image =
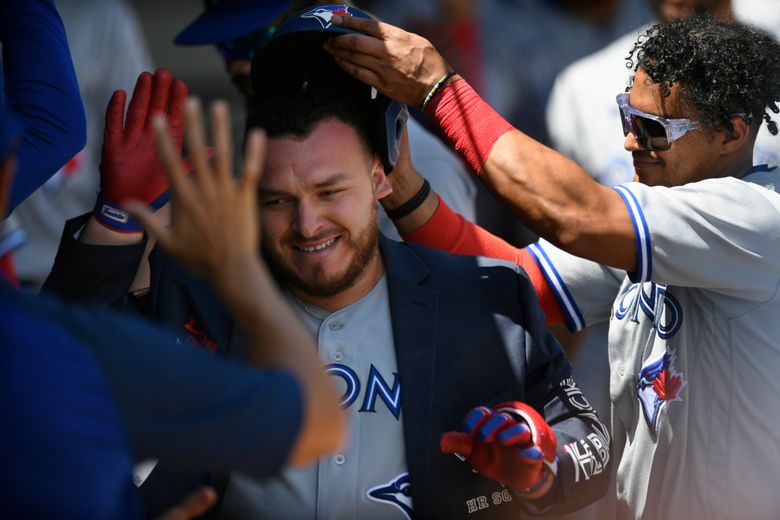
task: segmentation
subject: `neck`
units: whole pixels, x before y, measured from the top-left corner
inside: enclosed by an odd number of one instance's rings
[[[361,299],[371,291],[385,274],[385,268],[381,253],[378,249],[377,252],[371,260],[350,286],[336,294],[328,296],[315,295],[307,293],[305,290],[295,287],[289,287],[291,291],[295,296],[304,301],[312,304],[329,312],[335,312],[352,304]]]
[[[750,149],[738,153],[726,158],[722,161],[721,166],[718,170],[718,175],[715,177],[732,177],[741,178],[747,174],[753,167],[753,151],[751,146]]]

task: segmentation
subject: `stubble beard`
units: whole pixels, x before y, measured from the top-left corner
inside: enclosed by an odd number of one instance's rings
[[[304,279],[295,271],[287,260],[264,244],[262,246],[262,252],[274,276],[285,286],[297,289],[305,294],[318,297],[331,297],[339,294],[352,286],[378,253],[378,240],[379,234],[376,207],[371,213],[369,224],[355,237],[342,235],[338,240],[347,242],[341,246],[350,247],[354,252],[347,269],[338,274],[326,278],[319,268],[311,279]]]

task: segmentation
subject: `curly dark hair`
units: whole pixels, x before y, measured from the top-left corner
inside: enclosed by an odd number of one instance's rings
[[[733,130],[731,119],[735,113],[745,113],[749,122],[759,126],[762,118],[773,135],[778,133],[777,123],[770,118],[767,108],[777,115],[780,98],[780,45],[771,37],[756,29],[737,23],[720,21],[707,17],[697,17],[691,19],[674,21],[654,25],[635,43],[627,58],[627,67],[636,71],[640,68],[646,72],[653,82],[662,84],[663,96],[668,96],[674,83],[680,84],[681,102],[694,110],[703,125],[716,130]]]

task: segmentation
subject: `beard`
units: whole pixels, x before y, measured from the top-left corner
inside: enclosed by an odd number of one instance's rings
[[[320,267],[309,279],[302,278],[286,258],[277,251],[272,250],[264,242],[261,249],[272,273],[285,286],[298,289],[305,294],[320,297],[332,297],[351,287],[378,253],[378,241],[379,233],[375,206],[367,225],[354,236],[342,234],[338,241],[345,241],[341,246],[350,248],[353,253],[346,269],[339,273],[328,276]]]

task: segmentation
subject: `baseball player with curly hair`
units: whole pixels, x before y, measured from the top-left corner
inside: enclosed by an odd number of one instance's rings
[[[510,259],[526,267],[543,302],[548,321],[565,321],[573,330],[610,319],[609,350],[619,518],[777,518],[780,513],[780,435],[776,426],[780,411],[778,320],[780,313],[780,197],[776,191],[780,178],[775,167],[753,164],[753,146],[762,123],[775,135],[778,127],[767,111],[777,113],[780,96],[780,46],[771,37],[741,25],[702,18],[652,26],[638,41],[628,59],[635,72],[629,91],[617,95],[615,115],[619,116],[635,171],[634,181],[611,189],[594,182],[578,165],[513,129],[452,71],[427,40],[384,24],[344,18],[333,21],[366,34],[335,37],[328,46],[343,68],[395,99],[424,105],[454,145],[496,195],[514,208],[516,216],[544,239],[524,250],[513,249],[450,212],[434,195],[422,198],[398,224],[406,238],[464,253],[478,253]],[[385,203],[390,209],[413,198],[423,181],[411,171],[396,170],[394,193]]]

